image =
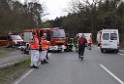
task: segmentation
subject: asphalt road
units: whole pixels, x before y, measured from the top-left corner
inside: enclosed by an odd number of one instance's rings
[[[49,63],[50,64],[41,65],[40,64],[39,69],[32,69],[21,77],[21,78],[15,81],[14,84],[124,84],[124,55],[121,53],[117,54],[109,53],[101,53],[99,48],[95,47],[93,47],[92,50],[87,50],[86,48],[84,60],[82,62],[78,57],[78,56],[77,52],[67,52],[55,53],[51,53],[49,57],[50,58]]]
[[[13,48],[11,49],[10,47],[10,54],[9,52],[6,56],[0,57],[0,66],[4,66],[3,65],[11,63],[16,61],[20,61],[20,60],[25,58],[29,56],[29,55],[24,54],[19,50]]]

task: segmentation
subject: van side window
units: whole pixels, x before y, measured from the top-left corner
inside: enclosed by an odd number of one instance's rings
[[[0,40],[7,40],[7,36],[0,36]]]
[[[117,40],[117,34],[115,33],[111,33],[111,40]]]
[[[2,40],[1,37],[0,35],[0,40]]]
[[[12,40],[13,39],[9,36],[8,35],[8,40]]]
[[[48,29],[46,32],[47,36],[47,40],[50,41],[51,37],[50,39],[50,31]]]
[[[109,40],[109,33],[104,33],[103,36],[103,40]]]

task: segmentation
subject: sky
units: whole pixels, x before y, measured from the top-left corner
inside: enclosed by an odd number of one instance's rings
[[[47,13],[49,14],[45,16],[41,19],[47,20],[47,19],[51,20],[56,18],[57,17],[68,15],[66,14],[68,13],[63,10],[66,9],[69,4],[70,1],[71,3],[71,0],[39,0],[40,3],[44,3],[45,9],[45,13]],[[18,0],[21,1],[23,4],[24,0],[23,0]]]

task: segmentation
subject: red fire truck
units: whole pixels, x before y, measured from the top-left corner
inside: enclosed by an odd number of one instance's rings
[[[30,41],[31,36],[32,38],[32,31],[34,31],[38,34],[37,35],[38,38],[40,42],[41,40],[41,38],[43,35],[45,33],[47,37],[47,40],[51,42],[50,43],[49,50],[52,51],[61,51],[66,49],[66,45],[65,47],[66,43],[66,38],[64,29],[56,28],[37,28],[33,29],[30,29],[24,30],[24,42],[29,43]]]
[[[44,28],[40,29],[40,35],[39,33],[40,38],[45,32],[47,36],[47,40],[50,41],[50,45],[49,50],[56,51],[61,51],[66,49],[66,45],[65,47],[66,43],[66,38],[64,29],[56,28]]]

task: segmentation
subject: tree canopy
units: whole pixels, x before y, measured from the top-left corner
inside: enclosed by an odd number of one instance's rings
[[[111,29],[115,28],[119,30],[120,36],[121,40],[120,38],[121,43],[124,43],[124,37],[123,39],[124,33],[124,4],[123,0],[92,0],[92,2],[89,1],[91,0],[80,0],[72,1],[66,10],[68,11],[68,15],[66,16],[58,17],[54,20],[49,20],[45,22],[42,22],[41,18],[44,11],[43,7],[44,6],[37,2],[33,2],[25,3],[23,4],[17,1],[9,0],[0,0],[0,34],[4,33],[8,33],[10,31],[21,31],[25,29],[26,28],[46,27],[60,27],[64,28],[67,32],[75,34],[80,32],[91,33],[93,34],[94,43],[96,40],[97,31],[98,31],[104,28]]]
[[[68,8],[69,14],[66,16],[58,18],[58,17],[54,20],[49,21],[52,27],[53,26],[60,26],[64,28],[67,32],[77,34],[75,33],[83,32],[88,33],[92,33],[93,35],[94,43],[96,40],[97,31],[98,31],[104,28],[111,29],[115,28],[118,29],[119,29],[121,43],[123,42],[124,44],[124,37],[123,39],[124,33],[124,4],[123,0],[92,0],[92,2],[91,2],[88,0],[79,0],[81,1],[73,2],[72,1],[71,6],[68,6]]]
[[[0,34],[4,33],[8,33],[10,31],[21,31],[26,28],[32,28],[41,27],[41,21],[42,23],[41,16],[43,12],[43,8],[41,4],[37,2],[33,2],[25,3],[23,4],[18,1],[8,0],[0,0]]]

